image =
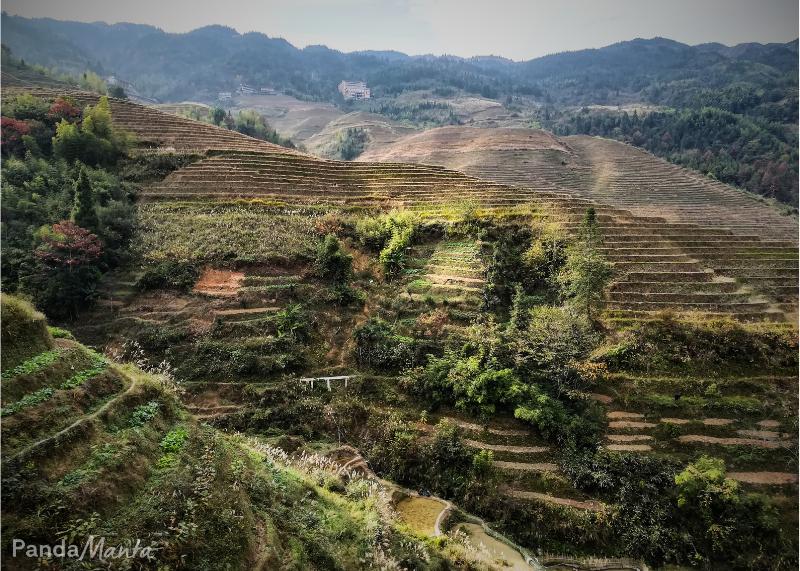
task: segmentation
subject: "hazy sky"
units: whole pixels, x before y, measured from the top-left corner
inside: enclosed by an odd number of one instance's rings
[[[344,51],[368,49],[393,49],[412,54],[500,55],[519,60],[561,51],[601,46],[636,37],[662,36],[691,44],[714,41],[730,45],[743,42],[786,42],[798,37],[798,0],[792,0],[481,0],[59,0],[3,0],[3,9],[9,13],[32,17],[49,17],[65,20],[148,23],[170,32],[184,32],[209,24],[224,24],[241,32],[258,31],[273,37],[283,37],[298,47],[313,44],[322,44]]]

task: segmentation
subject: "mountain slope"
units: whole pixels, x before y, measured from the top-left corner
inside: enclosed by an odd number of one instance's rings
[[[137,544],[148,550],[126,562],[145,568],[238,569],[385,569],[389,565],[412,565],[415,569],[468,568],[473,557],[461,546],[452,542],[447,551],[414,535],[397,517],[392,507],[392,490],[354,471],[342,471],[340,462],[319,456],[292,457],[259,439],[227,434],[195,420],[181,405],[175,383],[168,377],[150,375],[132,366],[112,362],[76,342],[46,339],[52,349],[29,357],[27,366],[3,373],[3,561],[6,569],[33,569],[43,562],[12,548],[12,539],[25,545],[57,544],[56,530],[64,530],[68,547],[105,538],[105,548]],[[20,355],[18,348],[39,344],[41,317],[20,300],[3,295],[3,349]],[[87,564],[98,556],[88,556],[83,564],[43,555],[53,569]],[[25,395],[48,394],[36,402]],[[47,365],[41,355],[56,354]],[[109,557],[101,565],[122,563]],[[15,336],[6,336],[6,327],[15,330]]]
[[[524,62],[491,57],[461,58],[450,56],[410,56],[395,52],[364,52],[344,53],[318,45],[299,50],[284,40],[271,38],[259,33],[240,34],[223,26],[209,26],[184,34],[171,34],[147,25],[63,22],[47,19],[29,19],[3,14],[4,43],[20,58],[80,74],[88,67],[99,72],[113,73],[136,84],[142,94],[173,101],[229,90],[240,81],[267,86],[313,98],[337,100],[336,86],[342,78],[366,79],[377,96],[402,90],[446,85],[498,98],[509,94],[548,94],[552,100],[582,102],[580,93],[569,86],[574,80],[597,89],[606,90],[609,104],[615,99],[614,90],[623,90],[628,97],[656,83],[714,78],[712,84],[724,85],[739,80],[745,70],[762,84],[780,83],[784,74],[796,77],[797,43],[760,45],[752,44],[732,47],[690,46],[662,38],[632,40],[597,49],[555,54]],[[152,61],[160,62],[159,69],[152,69]]]

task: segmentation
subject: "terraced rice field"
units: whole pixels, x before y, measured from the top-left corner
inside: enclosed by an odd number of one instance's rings
[[[569,231],[575,229],[588,206],[596,208],[604,240],[603,251],[615,267],[617,276],[606,297],[607,318],[622,324],[663,311],[732,317],[748,321],[792,321],[797,311],[797,221],[749,196],[620,143],[587,137],[569,137],[562,140],[530,130],[440,129],[410,137],[438,143],[384,151],[384,155],[410,161],[454,164],[471,174],[423,164],[324,161],[222,129],[178,117],[125,101],[112,101],[113,120],[149,147],[216,153],[177,171],[142,192],[146,200],[192,200],[256,198],[278,205],[398,208],[417,210],[428,216],[445,216],[455,208],[527,208],[538,217],[556,219]],[[463,282],[442,283],[436,272],[431,274],[437,289],[472,287]],[[83,92],[69,93],[83,103],[94,103],[97,96]],[[32,92],[52,97],[59,91],[33,87]],[[473,149],[475,136],[481,138],[487,149]]]
[[[486,269],[481,244],[473,240],[444,239],[440,241],[429,242],[413,246],[406,257],[406,264],[399,287],[403,304],[399,311],[400,324],[406,333],[427,339],[433,345],[444,343],[447,339],[464,340],[468,327],[479,314],[483,296]],[[390,318],[397,309],[392,296],[379,300],[380,311]],[[425,319],[442,321],[441,326],[425,326]]]
[[[300,296],[307,295],[310,287],[303,273],[275,266],[257,266],[234,271],[209,267],[205,269],[193,291],[184,293],[163,291],[141,292],[135,288],[135,276],[130,274],[111,274],[102,288],[97,310],[84,324],[73,328],[77,336],[88,341],[114,345],[154,327],[163,330],[183,332],[178,340],[171,342],[174,350],[191,346],[193,336],[208,336],[223,351],[227,346],[231,352],[238,347],[265,347],[264,358],[280,359],[280,354],[266,350],[274,341],[277,330],[275,315]]]
[[[450,129],[435,129],[398,142],[394,146],[364,155],[363,160],[380,157],[457,168],[470,175],[516,188],[534,189],[543,200],[559,203],[569,213],[568,202],[585,209],[589,202],[599,211],[605,253],[617,270],[617,278],[608,293],[607,309],[610,320],[623,322],[645,318],[660,310],[699,313],[709,316],[729,316],[748,321],[794,321],[797,311],[798,254],[796,216],[787,216],[753,196],[664,161],[637,149],[614,141],[582,136],[525,140],[521,130],[495,130],[495,137]],[[475,150],[476,136],[487,144]]]
[[[138,146],[147,149],[171,150],[181,152],[204,152],[218,150],[248,150],[275,153],[295,154],[297,152],[223,128],[170,114],[125,100],[109,98],[114,126],[130,133],[134,136]],[[10,86],[4,90],[7,95],[24,92],[40,97],[52,99],[59,96],[69,96],[81,105],[95,105],[100,95],[83,91],[63,90],[41,87],[24,87]]]
[[[423,269],[422,278],[413,282],[408,285],[408,291],[419,294],[438,294],[447,297],[466,299],[473,299],[481,296],[485,282],[485,266],[481,259],[481,246],[473,241],[444,241],[436,244]]]
[[[437,129],[414,136],[382,151],[381,157],[419,163],[353,163],[321,160],[219,128],[178,117],[126,101],[112,100],[114,123],[135,134],[142,146],[211,153],[203,159],[177,171],[142,192],[146,200],[205,200],[257,198],[275,205],[399,208],[417,210],[428,216],[443,216],[463,208],[497,209],[524,208],[539,217],[558,220],[569,231],[575,229],[588,206],[596,208],[604,241],[603,250],[617,271],[606,297],[607,319],[621,325],[665,310],[709,316],[728,316],[747,321],[793,321],[797,313],[797,221],[746,194],[673,165],[624,144],[590,137],[557,138],[537,131],[514,129]],[[68,92],[82,103],[94,103],[98,96],[84,92]],[[50,98],[60,94],[58,90],[36,87],[24,89]],[[473,287],[452,282],[434,281],[437,289]],[[465,172],[420,163],[428,162],[457,166]]]
[[[114,487],[114,477],[134,478],[147,472],[151,459],[138,446],[137,427],[149,422],[157,434],[162,433],[176,421],[173,406],[162,400],[161,390],[153,382],[141,382],[135,371],[118,367],[73,342],[59,341],[59,358],[41,371],[4,377],[4,420],[2,424],[3,471],[10,475],[26,465],[26,478],[33,478],[32,469],[39,471],[38,477],[54,484],[60,480],[65,487],[92,486],[107,478],[106,484]],[[93,466],[93,456],[99,452],[115,455],[118,462],[133,462],[130,474],[99,473]],[[133,415],[136,410],[144,411],[137,418]],[[31,398],[45,393],[48,398]]]
[[[446,420],[461,429],[463,442],[472,449],[491,451],[494,458],[494,466],[500,471],[502,494],[526,501],[541,502],[568,507],[573,509],[597,511],[603,507],[600,502],[587,497],[573,488],[559,470],[556,459],[559,452],[538,438],[523,424],[516,421],[495,419],[485,423],[451,414],[445,414],[431,421]],[[432,424],[418,424],[422,431],[432,431]]]
[[[798,480],[792,467],[797,446],[797,428],[792,419],[797,400],[797,378],[781,377],[728,377],[716,378],[658,377],[621,375],[610,375],[607,381],[605,398],[608,426],[605,445],[608,449],[627,452],[668,454],[683,459],[704,452],[725,459],[731,477],[747,485],[759,486],[793,484]]]
[[[797,253],[790,240],[762,240],[720,228],[707,228],[687,223],[669,222],[662,218],[635,216],[624,210],[572,197],[565,191],[521,188],[492,183],[441,168],[421,165],[349,163],[258,153],[234,153],[210,157],[180,170],[145,191],[144,196],[150,200],[258,198],[279,204],[351,207],[409,208],[431,216],[444,216],[458,203],[485,209],[526,207],[542,219],[558,220],[568,233],[578,229],[580,219],[590,205],[596,209],[604,242],[603,251],[616,268],[617,279],[609,291],[606,305],[610,319],[640,318],[659,311],[698,312],[711,316],[727,316],[750,321],[784,321],[796,311],[796,296],[790,283],[797,276]],[[437,282],[437,287],[456,285]]]

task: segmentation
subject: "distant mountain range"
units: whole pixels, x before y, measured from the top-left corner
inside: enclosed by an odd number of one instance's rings
[[[767,89],[797,87],[798,41],[781,44],[742,44],[730,47],[719,44],[687,45],[664,38],[636,39],[601,48],[554,54],[518,63],[501,57],[410,56],[396,51],[368,51],[345,53],[319,45],[298,49],[285,40],[258,33],[240,34],[227,26],[208,26],[183,34],[173,34],[149,25],[90,23],[25,18],[2,13],[2,40],[18,58],[74,74],[91,70],[103,75],[113,74],[136,85],[141,93],[167,102],[230,89],[242,82],[260,86],[267,86],[305,98],[335,101],[337,97],[336,85],[343,78],[366,80],[378,97],[412,89],[455,89],[494,98],[528,94],[554,102],[573,104],[602,103],[609,104],[651,99],[653,87],[678,81],[710,88],[722,88],[745,81]]]

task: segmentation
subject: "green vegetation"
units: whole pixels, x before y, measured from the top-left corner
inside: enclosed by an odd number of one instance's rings
[[[682,469],[674,462],[653,457],[626,455],[605,452],[589,457],[572,457],[564,466],[565,472],[577,487],[607,497],[620,509],[611,523],[614,539],[626,553],[660,563],[670,562],[701,567],[724,561],[733,569],[755,568],[786,569],[791,567],[788,540],[779,533],[773,505],[761,495],[743,492],[737,482],[725,477],[725,466],[722,460],[704,456]],[[738,546],[730,543],[735,536]]]
[[[91,367],[78,372],[71,376],[57,387],[60,390],[70,390],[80,387],[88,380],[100,374],[107,368],[108,364],[105,358],[95,353],[91,353]],[[26,395],[0,410],[0,416],[8,416],[19,411],[44,402],[52,397],[55,393],[55,389],[51,387],[44,387],[34,392]],[[55,358],[51,357],[49,353],[40,354],[41,359],[33,358],[12,371],[10,378],[20,375],[29,375],[36,372],[48,364],[55,362]],[[60,355],[58,351],[56,357]]]
[[[494,194],[499,187],[437,168],[322,162],[292,153],[212,150],[195,166],[198,155],[142,150],[127,156],[127,137],[112,130],[107,101],[82,111],[71,101],[20,96],[9,100],[4,123],[3,288],[28,296],[81,340],[106,350],[108,357],[91,352],[18,298],[3,294],[3,427],[3,535],[50,543],[56,532],[72,541],[91,535],[133,535],[157,542],[156,567],[201,569],[481,569],[458,537],[423,538],[397,516],[392,500],[407,493],[377,478],[450,500],[458,506],[448,526],[476,514],[535,553],[636,557],[653,566],[686,565],[712,569],[796,569],[796,408],[797,336],[791,324],[765,321],[792,311],[791,298],[761,301],[749,286],[711,278],[704,261],[683,256],[680,222],[665,224],[668,238],[659,239],[661,221],[624,214],[577,199],[530,196],[532,204],[515,203],[523,189]],[[476,61],[468,74],[436,76],[440,60],[407,62],[405,78],[375,79],[376,93],[400,95],[405,85],[450,97],[467,93],[508,94],[507,106],[526,96],[558,99],[554,84],[540,74],[534,85],[492,71],[508,64]],[[684,278],[668,296],[710,299],[709,308],[745,306],[741,315],[760,324],[617,309],[622,304],[660,308],[662,280]],[[264,138],[277,137],[259,115],[212,109],[206,120]],[[788,246],[752,251],[775,264],[776,276],[795,274]],[[210,170],[235,163],[247,166],[240,186],[228,186]],[[325,98],[327,87],[305,78],[300,62],[291,89]],[[696,236],[710,235],[709,260],[722,240],[744,243],[751,238],[700,228]],[[641,268],[642,280],[614,283],[608,255],[617,267]],[[654,250],[651,260],[688,271],[656,272],[639,259],[639,250]],[[454,111],[444,104],[412,109],[412,121]],[[272,180],[260,199],[241,199],[251,181]],[[628,79],[600,67],[598,75],[629,90]],[[452,190],[456,199],[440,202],[426,197]],[[564,163],[564,176],[584,176],[583,170]],[[397,195],[379,186],[386,180],[399,180]],[[579,97],[564,80],[562,102]],[[729,259],[749,265],[749,249]],[[621,283],[642,285],[641,292],[617,289]],[[651,232],[657,248],[637,243]],[[656,69],[653,76],[674,79],[668,70]],[[111,360],[134,360],[142,370]]]
[[[363,128],[355,127],[350,127],[338,133],[336,138],[326,152],[330,157],[345,160],[352,160],[359,156],[364,150],[369,138],[367,131]]]
[[[264,116],[254,109],[242,109],[233,114],[220,107],[214,107],[207,110],[202,106],[191,106],[187,108],[182,107],[178,110],[178,114],[196,120],[224,127],[255,138],[288,148],[296,148],[295,144],[288,138],[283,137],[269,124]]]
[[[562,285],[566,297],[583,311],[590,320],[601,302],[603,293],[611,278],[613,271],[612,266],[603,258],[598,249],[600,239],[594,208],[589,208],[585,216],[578,241],[567,249],[565,264],[558,278]]]
[[[3,378],[10,379],[20,375],[25,375],[34,373],[51,364],[57,360],[61,352],[58,348],[38,354],[13,368],[3,373]]]
[[[622,332],[613,340],[598,350],[592,359],[607,364],[610,369],[658,373],[669,372],[696,371],[714,375],[758,373],[765,370],[776,371],[795,371],[798,365],[797,356],[798,345],[796,336],[790,331],[753,331],[736,322],[728,320],[684,322],[666,315],[661,319],[643,322],[634,328]]]
[[[172,289],[182,291],[188,291],[192,289],[200,274],[200,270],[196,265],[189,263],[170,260],[166,260],[146,269],[136,282],[137,287],[142,290],[163,289]]]
[[[265,118],[255,110],[246,109],[238,112],[235,117],[234,130],[246,135],[280,145],[289,148],[295,148],[294,144],[290,139],[281,137],[267,122]],[[216,116],[211,118],[217,125]],[[218,110],[214,109],[211,114]]]
[[[3,537],[23,537],[30,541],[46,541],[56,528],[63,531],[67,544],[82,544],[91,536],[106,537],[106,548],[131,533],[153,549],[150,563],[164,568],[188,565],[197,570],[252,568],[261,562],[271,567],[290,569],[317,569],[381,568],[411,565],[417,569],[471,569],[469,552],[459,542],[448,539],[435,541],[415,535],[397,518],[384,485],[355,475],[340,474],[338,463],[314,454],[293,457],[257,438],[227,434],[206,425],[202,426],[183,414],[173,386],[164,378],[155,378],[129,366],[120,366],[117,373],[127,379],[128,392],[111,395],[103,416],[83,415],[75,426],[91,424],[91,431],[72,428],[57,435],[48,434],[33,448],[22,448],[14,458],[9,458],[9,442],[26,438],[26,427],[7,419],[3,424],[4,480]],[[488,471],[487,459],[474,457],[461,447],[453,430],[442,429],[427,457],[448,461],[453,475],[460,469]],[[24,399],[28,408],[43,407],[53,391],[49,388]],[[10,549],[10,539],[3,542],[4,553]],[[449,477],[441,484],[452,485]]]
[[[130,187],[115,174],[115,164],[130,145],[129,137],[113,128],[108,100],[102,97],[97,105],[81,110],[72,100],[61,98],[50,101],[23,94],[9,100],[4,109],[2,182],[4,187],[2,228],[4,245],[3,268],[3,288],[8,291],[22,290],[31,295],[38,307],[54,317],[73,317],[95,299],[95,288],[103,271],[117,265],[126,258],[128,246],[134,227]]]
[[[0,312],[2,316],[3,379],[35,371],[45,366],[57,358],[57,350],[50,350],[53,346],[52,337],[48,331],[46,321],[43,315],[35,310],[28,302],[3,292],[0,296]]]
[[[111,121],[111,111],[107,97],[101,97],[97,105],[87,107],[83,112],[80,125],[63,118],[57,124],[55,128],[55,135],[52,141],[53,153],[55,157],[71,162],[78,160],[89,165],[106,165],[115,163],[125,152],[130,143],[129,137],[113,128]],[[58,113],[51,110],[51,114]]]
[[[370,106],[370,111],[387,116],[395,120],[423,127],[434,127],[444,125],[456,125],[461,123],[452,106],[447,103],[432,101],[424,101],[420,103],[402,104],[397,102],[385,103]]]
[[[315,266],[318,276],[324,280],[328,280],[337,285],[347,285],[352,276],[352,256],[343,251],[339,241],[334,234],[327,234],[319,246],[317,252]]]
[[[590,112],[587,108],[554,120],[553,129],[559,135],[578,134],[596,135],[618,139],[643,148],[674,163],[693,169],[721,181],[794,206],[798,204],[797,136],[784,126],[797,121],[796,106],[785,100],[780,90],[769,91],[750,86],[738,87],[741,104],[736,101],[719,101],[717,97],[729,95],[733,89],[720,92],[706,89],[698,94],[691,108],[639,114],[613,111]]]
[[[418,356],[414,338],[397,335],[389,324],[378,318],[373,318],[354,330],[353,337],[356,343],[355,357],[359,365],[380,370],[400,370],[412,366]]]
[[[308,217],[283,214],[278,207],[256,203],[165,203],[146,203],[139,208],[140,231],[133,247],[149,264],[170,260],[193,263],[207,262],[240,263],[256,263],[282,260],[309,259],[313,256],[316,239],[313,220]]]
[[[21,410],[41,403],[52,397],[55,392],[54,388],[46,387],[28,395],[6,407],[0,408],[0,416],[5,417]]]

